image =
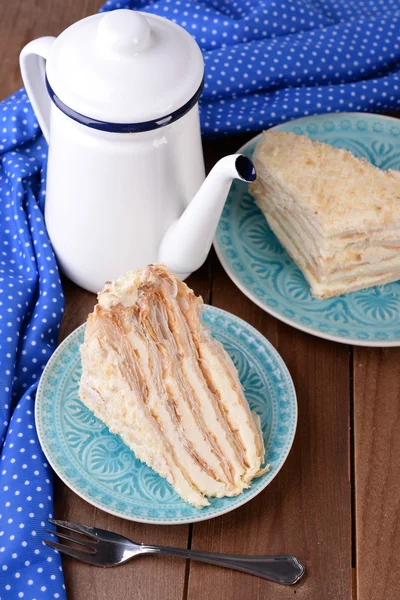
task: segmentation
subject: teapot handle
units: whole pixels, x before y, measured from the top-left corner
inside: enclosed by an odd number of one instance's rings
[[[23,81],[30,101],[46,141],[49,142],[50,114],[51,101],[46,88],[45,79],[45,62],[51,50],[53,44],[56,38],[51,36],[47,36],[32,41],[23,48],[20,54],[20,67]]]

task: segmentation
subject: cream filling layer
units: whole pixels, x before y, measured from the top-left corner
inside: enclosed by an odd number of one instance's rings
[[[330,252],[325,258],[321,256],[317,257],[310,254],[303,236],[299,234],[299,230],[291,223],[283,218],[278,212],[273,215],[265,215],[269,223],[273,220],[277,223],[286,240],[291,239],[298,252],[309,264],[313,264],[313,268],[322,275],[329,275],[343,269],[347,270],[353,267],[360,267],[361,271],[365,267],[369,268],[370,266],[379,265],[383,260],[384,262],[391,261],[394,265],[398,261],[400,265],[400,231],[398,240],[391,239],[382,241],[378,236],[372,239],[370,243],[349,240],[346,244],[338,244],[336,238],[326,240],[326,244]]]
[[[374,265],[365,265],[361,272],[359,264],[355,268],[346,269],[340,269],[332,276],[320,278],[314,269],[312,264],[308,263],[306,258],[303,254],[299,252],[297,246],[293,242],[280,227],[279,223],[271,217],[269,217],[269,223],[272,230],[285,247],[292,258],[299,265],[315,296],[320,297],[327,297],[361,289],[375,285],[385,284],[400,279],[400,257],[396,256],[392,261],[379,262]]]
[[[183,497],[189,502],[200,508],[209,504],[206,499],[193,484],[183,469],[163,432],[143,401],[141,393],[137,385],[133,385],[126,373],[120,370],[119,352],[108,347],[107,352],[103,351],[101,359],[104,369],[104,375],[99,377],[98,369],[94,371],[87,370],[81,383],[80,396],[83,402],[94,412],[95,416],[104,422],[112,432],[120,435],[125,444],[132,449],[137,457],[155,470],[169,482],[177,491]],[[96,346],[101,345],[101,337],[94,336],[82,349],[82,357],[83,363],[89,354],[91,363],[96,354]]]
[[[256,201],[267,219],[271,216],[280,223],[282,229],[286,230],[288,237],[292,237],[296,242],[297,246],[301,248],[309,263],[313,262],[315,270],[319,268],[329,273],[330,265],[335,271],[335,263],[352,261],[356,262],[356,255],[362,254],[358,262],[378,260],[382,257],[387,258],[391,250],[394,254],[400,247],[400,223],[394,223],[390,225],[371,227],[361,232],[350,228],[340,231],[324,231],[321,227],[317,213],[304,205],[304,201],[297,195],[296,190],[290,190],[281,184],[277,178],[266,177],[261,171],[257,185],[253,184],[256,195]]]

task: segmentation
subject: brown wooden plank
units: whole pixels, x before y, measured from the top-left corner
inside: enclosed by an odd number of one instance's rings
[[[215,258],[214,267],[213,304],[238,315],[253,325],[268,338],[281,354],[293,377],[298,396],[299,412],[299,424],[294,446],[282,470],[268,488],[245,506],[219,518],[193,525],[192,548],[214,551],[254,554],[293,553],[306,563],[307,577],[295,587],[280,586],[246,575],[196,563],[191,564],[188,591],[188,600],[196,600],[201,597],[218,600],[271,598],[275,600],[296,597],[319,600],[324,599],[347,600],[351,598],[351,499],[349,474],[349,347],[315,338],[289,327],[263,312],[237,290]]]
[[[356,516],[357,588],[359,600],[398,600],[400,593],[399,575],[400,571],[400,348],[379,349],[357,348],[354,351],[354,425]]]

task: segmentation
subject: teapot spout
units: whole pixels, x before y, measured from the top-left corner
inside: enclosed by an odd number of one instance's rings
[[[239,153],[222,158],[212,169],[193,199],[180,218],[172,223],[161,242],[159,253],[159,262],[163,263],[180,278],[184,279],[191,273],[201,267],[208,255],[215,233],[231,184],[234,179],[250,182],[255,180],[256,174],[254,166],[250,159]]]

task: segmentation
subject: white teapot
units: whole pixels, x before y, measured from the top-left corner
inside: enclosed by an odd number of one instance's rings
[[[197,100],[202,92],[204,67],[200,49],[192,37],[178,25],[158,16],[122,9],[88,17],[72,25],[57,38],[44,37],[31,42],[21,51],[20,62],[23,81],[43,133],[49,144],[45,216],[48,232],[61,268],[70,279],[87,290],[97,293],[106,280],[113,280],[126,271],[142,267],[153,262],[163,262],[182,280],[202,265],[207,256],[231,181],[235,178],[250,181],[255,179],[255,170],[250,160],[240,155],[226,156],[216,164],[205,181]]]

